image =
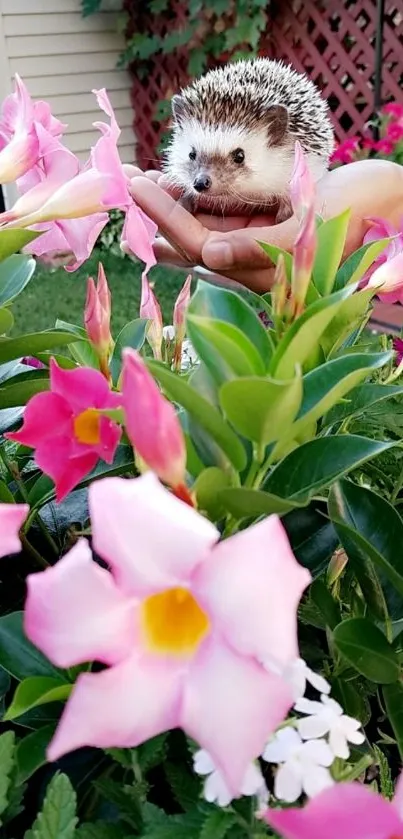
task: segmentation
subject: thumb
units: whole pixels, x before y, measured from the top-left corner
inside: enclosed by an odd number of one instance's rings
[[[256,269],[269,267],[273,264],[258,242],[262,242],[274,245],[284,250],[291,252],[298,232],[298,221],[294,215],[290,218],[278,225],[263,227],[250,227],[239,230],[223,233],[210,233],[202,248],[202,259],[205,266],[213,270],[227,270],[234,267]]]

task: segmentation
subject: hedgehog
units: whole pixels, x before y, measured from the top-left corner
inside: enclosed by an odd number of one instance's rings
[[[276,220],[281,221],[291,214],[289,187],[293,166],[296,140],[300,142],[315,182],[321,178],[327,169],[334,142],[327,104],[312,81],[283,62],[264,58],[242,60],[208,72],[172,97],[173,133],[162,165],[171,185],[179,189],[184,204],[194,211],[199,209],[224,214],[249,214],[277,208]]]

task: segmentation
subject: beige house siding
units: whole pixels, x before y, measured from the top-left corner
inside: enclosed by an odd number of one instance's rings
[[[33,98],[47,100],[56,116],[68,125],[65,135],[65,144],[82,159],[86,159],[91,146],[99,135],[92,123],[103,118],[91,90],[103,87],[107,89],[122,131],[119,146],[123,162],[134,162],[133,113],[130,100],[130,81],[127,73],[116,68],[118,57],[123,47],[123,39],[115,30],[115,12],[103,11],[87,18],[81,17],[80,0],[0,0],[0,100],[11,91],[13,75],[17,71],[26,83]]]

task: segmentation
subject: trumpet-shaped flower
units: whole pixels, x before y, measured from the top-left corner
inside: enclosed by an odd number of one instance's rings
[[[34,123],[32,103],[27,90],[17,74],[15,80],[15,93],[6,98],[3,107],[0,122],[0,183],[10,183],[23,175],[36,164],[39,153],[39,142]]]
[[[140,356],[132,349],[126,348],[123,352],[122,393],[122,402],[125,412],[125,425],[127,433],[135,450],[146,465],[158,475],[164,482],[177,489],[184,485],[186,462],[186,446],[181,426],[173,405],[162,395],[156,383],[148,371]]]
[[[267,823],[285,839],[392,839],[398,839],[403,836],[402,776],[397,786],[394,802],[387,801],[367,787],[357,783],[338,784],[324,791],[307,803],[305,807],[298,809],[293,808],[281,810],[267,809],[263,816]]]
[[[146,337],[151,348],[154,356],[158,360],[162,359],[161,351],[163,336],[163,320],[160,306],[156,297],[150,285],[146,276],[146,271],[144,271],[142,277],[142,282],[140,308],[140,317],[149,320]]]
[[[51,761],[81,746],[132,747],[168,729],[180,727],[210,754],[216,768],[222,773],[231,795],[238,795],[251,760],[257,758],[270,735],[286,715],[292,703],[292,694],[281,677],[264,669],[260,661],[271,656],[285,660],[297,657],[297,606],[311,575],[296,562],[280,520],[275,515],[221,542],[213,524],[165,490],[152,472],[136,479],[108,478],[90,485],[89,499],[94,549],[111,570],[101,569],[92,559],[88,544],[83,539],[52,568],[29,577],[24,627],[29,638],[58,666],[71,667],[93,659],[110,666],[101,672],[81,673],[47,752]]]
[[[295,145],[295,153],[294,166],[290,183],[290,194],[293,211],[298,218],[302,218],[307,211],[315,202],[315,184],[302,148],[300,143],[296,140]]]
[[[372,287],[378,289],[377,294],[382,301],[389,303],[403,302],[403,248],[401,252],[386,261],[375,270],[368,283],[368,287]]]
[[[103,375],[98,371],[87,368],[63,371],[52,358],[50,368],[50,392],[39,393],[30,399],[25,410],[23,426],[19,431],[7,434],[8,438],[35,449],[35,459],[39,468],[55,481],[57,501],[61,501],[95,466],[99,457],[108,463],[112,462],[121,434],[119,426],[107,417],[99,414],[97,410],[118,408],[122,397],[111,392]]]
[[[29,506],[25,504],[1,503],[0,506],[0,557],[19,552],[21,549],[21,544],[19,536],[19,531],[23,522],[27,516],[29,511]]]

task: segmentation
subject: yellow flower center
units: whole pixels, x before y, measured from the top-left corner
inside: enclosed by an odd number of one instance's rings
[[[153,651],[163,654],[179,655],[193,653],[197,648],[209,630],[209,620],[191,593],[185,589],[178,587],[147,597],[142,604],[142,622],[148,647]]]
[[[80,443],[87,444],[98,444],[100,441],[100,416],[95,408],[89,408],[84,411],[74,418],[74,433],[76,438]]]

